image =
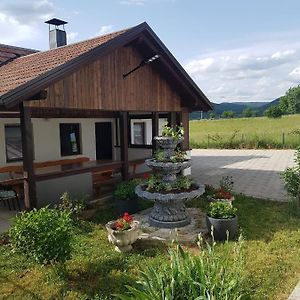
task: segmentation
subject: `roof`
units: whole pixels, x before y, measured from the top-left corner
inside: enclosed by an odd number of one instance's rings
[[[24,48],[12,46],[8,45],[0,44],[0,66],[13,60],[16,58],[30,54],[37,52],[39,52],[37,50]]]
[[[46,51],[36,53],[16,59],[0,68],[0,96],[22,85],[27,83],[36,78],[45,74],[49,71],[70,61],[89,51],[123,33],[123,30],[81,42],[60,47]]]
[[[94,60],[118,47],[126,45],[141,36],[147,34],[147,38],[151,40],[156,49],[159,49],[160,55],[160,60],[168,70],[177,76],[178,82],[194,99],[194,108],[200,107],[204,110],[213,109],[207,98],[174,57],[149,26],[146,22],[134,27],[105,35],[95,38],[49,50],[32,54],[18,58],[7,64],[0,67],[0,106],[11,107],[33,96],[53,83],[59,80],[78,69],[85,64]]]
[[[67,24],[68,22],[55,18],[51,19],[45,22],[46,24],[58,26]]]

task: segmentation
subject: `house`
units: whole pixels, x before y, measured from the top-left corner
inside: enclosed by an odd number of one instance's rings
[[[50,32],[50,50],[41,52],[32,50],[0,45],[0,167],[22,166],[21,170],[15,172],[18,180],[24,183],[24,197],[26,210],[52,202],[63,190],[69,190],[74,194],[90,194],[92,190],[92,172],[117,168],[121,168],[122,178],[129,179],[130,161],[149,157],[155,147],[152,143],[152,137],[158,134],[159,129],[166,120],[171,124],[182,123],[185,128],[185,140],[182,148],[189,150],[189,112],[196,110],[206,111],[212,109],[210,102],[146,22],[134,27],[66,46],[66,31],[60,27],[67,23],[57,19],[51,19],[48,26],[55,26]],[[81,157],[89,159],[89,161],[78,161],[71,164],[54,165],[52,161],[73,159]],[[2,183],[9,184],[17,179],[2,172]]]

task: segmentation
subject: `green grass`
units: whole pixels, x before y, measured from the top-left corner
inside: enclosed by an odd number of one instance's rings
[[[295,149],[300,143],[300,115],[291,115],[276,119],[271,119],[264,117],[227,119],[194,121],[190,121],[190,143],[192,148],[260,148],[264,149],[275,148],[275,149],[288,148]]]
[[[138,270],[148,264],[158,267],[168,261],[168,255],[165,247],[157,248],[140,248],[129,254],[122,254],[115,252],[107,240],[107,235],[103,225],[107,220],[115,217],[112,210],[105,211],[101,210],[91,221],[83,221],[76,231],[73,258],[67,262],[66,269],[50,266],[40,266],[31,262],[19,255],[12,253],[9,245],[0,245],[0,299],[111,299],[111,295],[115,293],[121,293],[125,291],[124,285],[132,282],[138,278]],[[286,299],[300,277],[300,236],[299,219],[290,215],[288,204],[270,202],[237,195],[235,202],[237,207],[240,227],[245,239],[244,245],[245,257],[245,281],[243,285],[248,294],[247,299],[271,299],[277,300]],[[189,206],[199,207],[205,210],[206,204],[201,200],[194,200]],[[224,247],[232,247],[234,243],[230,242],[228,245],[218,244],[217,249],[221,256],[225,254]]]

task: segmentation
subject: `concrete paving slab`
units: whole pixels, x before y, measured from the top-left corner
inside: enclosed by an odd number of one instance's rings
[[[287,201],[287,197],[283,183],[280,177],[280,173],[288,167],[294,166],[294,150],[231,150],[209,149],[194,149],[192,152],[192,175],[198,182],[218,186],[222,177],[227,175],[232,176],[235,183],[234,191],[238,193],[243,193],[250,196],[278,201]]]

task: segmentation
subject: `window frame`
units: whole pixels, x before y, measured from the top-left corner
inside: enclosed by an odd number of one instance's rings
[[[81,155],[82,153],[82,146],[81,127],[81,123],[59,123],[59,130],[60,148],[60,153],[61,157],[72,156]],[[78,150],[77,149],[76,153],[71,151],[72,152],[65,152],[65,150],[62,142],[63,136],[63,127],[65,127],[66,126],[75,126],[75,132],[76,142]],[[70,146],[70,150],[71,148],[73,146]]]
[[[21,128],[20,124],[5,124],[4,127],[5,145],[6,162],[8,163],[13,162],[18,162],[23,161],[24,157],[23,155],[22,142],[22,137]],[[8,128],[19,128],[20,132],[21,146],[22,157],[10,159],[8,158],[7,143],[7,136],[6,129]]]

